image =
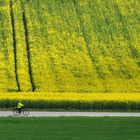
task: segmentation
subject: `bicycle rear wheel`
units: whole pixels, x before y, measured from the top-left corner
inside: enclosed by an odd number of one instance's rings
[[[23,115],[28,116],[29,114],[29,110],[25,109],[23,109]]]
[[[18,116],[19,114],[19,112],[17,108],[14,108],[13,110],[13,114],[14,116]]]

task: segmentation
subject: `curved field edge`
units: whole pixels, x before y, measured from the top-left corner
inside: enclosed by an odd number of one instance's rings
[[[28,93],[0,93],[0,108],[9,108],[14,107],[16,106],[18,101],[21,100],[23,101],[26,106],[26,107],[34,109],[79,109],[84,110],[88,109],[103,110],[107,110],[111,109],[115,110],[119,109],[120,110],[139,110],[140,108],[140,94],[138,93],[132,93],[134,94],[128,93],[125,94],[119,93],[73,93],[35,93],[32,92]]]

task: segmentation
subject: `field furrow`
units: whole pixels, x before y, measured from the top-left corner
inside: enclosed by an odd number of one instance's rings
[[[29,68],[28,66],[29,64],[28,60],[28,56],[26,46],[26,38],[25,34],[23,18],[22,4],[19,0],[16,4],[15,2],[12,7],[13,7],[14,23],[15,33],[16,47],[16,51],[15,53],[17,58],[16,62],[17,66],[17,73],[20,87],[20,91],[32,91],[32,86],[30,80]]]
[[[14,60],[15,75],[17,85],[18,91],[21,91],[21,87],[20,87],[18,74],[17,65],[17,44],[16,37],[15,24],[14,15],[13,11],[14,13],[13,8],[13,2],[10,0],[10,13],[11,21],[12,31],[13,45]]]
[[[31,84],[32,88],[32,91],[35,91],[35,84],[34,83],[32,70],[31,63],[31,55],[29,43],[29,35],[27,23],[26,14],[25,6],[23,2],[22,3],[22,10],[21,8],[22,11],[23,23],[25,35],[25,39],[26,49],[28,61],[28,70]]]

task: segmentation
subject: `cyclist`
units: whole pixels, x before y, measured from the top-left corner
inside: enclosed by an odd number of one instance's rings
[[[17,105],[17,108],[20,115],[23,108],[24,108],[24,104],[20,101]]]

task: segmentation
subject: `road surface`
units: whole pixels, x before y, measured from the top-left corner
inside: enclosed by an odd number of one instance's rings
[[[43,112],[39,111],[30,111],[30,112],[29,116],[32,117],[62,117],[60,116],[68,117],[72,117],[70,116],[75,117],[81,116],[90,117],[106,117],[104,116],[113,117],[131,117],[129,116],[134,117],[140,117],[140,113],[134,113],[130,112],[132,113],[125,112],[121,113],[123,112],[49,112],[43,111],[45,112],[41,111]],[[13,116],[13,112],[11,111],[0,111],[0,117],[2,117]],[[19,115],[22,116],[24,115]]]

